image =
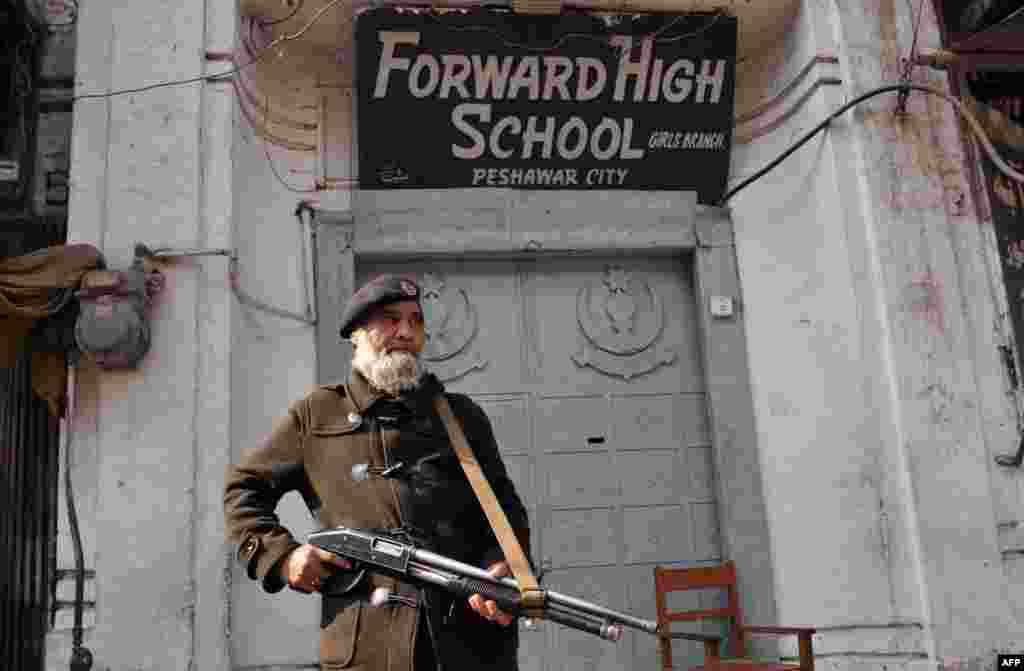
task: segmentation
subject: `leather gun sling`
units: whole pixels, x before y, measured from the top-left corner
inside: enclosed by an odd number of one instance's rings
[[[454,415],[446,398],[441,394],[435,401],[435,408],[444,423],[459,461],[491,525],[519,588],[523,605],[529,617],[543,618],[544,594],[531,570],[521,546],[509,522],[467,441],[459,421]]]

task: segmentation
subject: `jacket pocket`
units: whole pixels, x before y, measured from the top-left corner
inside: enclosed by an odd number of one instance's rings
[[[315,425],[310,428],[306,456],[306,466],[315,487],[326,505],[329,491],[337,488],[338,484],[335,479],[339,477],[348,478],[351,468],[358,462],[368,462],[367,448],[369,435],[365,423],[339,420]]]
[[[330,437],[341,436],[353,433],[359,430],[363,426],[363,422],[360,418],[359,420],[342,420],[320,424],[310,427],[310,434],[317,437]]]
[[[326,597],[323,600],[320,644],[320,659],[325,668],[334,669],[347,668],[353,659],[362,605],[361,600],[351,598],[346,595],[341,597]]]

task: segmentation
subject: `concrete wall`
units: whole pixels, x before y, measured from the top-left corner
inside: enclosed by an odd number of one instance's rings
[[[841,154],[850,154],[852,139],[835,130],[817,136],[787,162],[737,196],[732,205],[745,298],[754,395],[776,564],[780,622],[818,626],[817,649],[836,664],[858,653],[894,655],[894,661],[926,656],[928,644],[916,581],[909,511],[901,502],[899,473],[887,428],[892,421],[881,362],[872,361],[884,339],[878,323],[858,302],[858,283],[865,273],[857,268],[858,247],[845,230],[847,213],[854,219],[862,197],[856,183],[843,179]],[[846,83],[821,87],[782,127],[735,153],[735,174],[740,178],[767,163],[841,104]],[[780,84],[791,81],[816,52],[838,55],[821,8],[805,7],[796,20],[789,45],[782,45],[773,68]],[[822,64],[812,77],[831,76],[843,80],[841,72]]]
[[[165,264],[166,286],[152,310],[154,347],[138,371],[109,373],[86,366],[81,371],[81,405],[73,431],[72,470],[88,568],[96,572],[86,591],[96,605],[88,615],[85,645],[95,654],[95,669],[227,668],[225,587],[228,559],[221,539],[220,485],[229,454],[230,345],[232,308],[223,257]],[[200,86],[193,84],[76,102],[72,148],[69,239],[99,245],[112,267],[128,265],[136,241],[155,247],[230,247],[232,235],[231,90],[223,84]],[[179,3],[80,3],[76,93],[82,95],[193,77],[205,69],[204,50],[231,48],[235,19],[230,5],[190,1]],[[48,641],[48,668],[68,668],[70,637],[66,612]],[[60,521],[58,568],[74,567],[66,519]],[[69,596],[69,580],[58,586],[62,598]]]
[[[904,121],[894,115],[895,95],[888,93],[858,107],[733,201],[737,251],[744,285],[752,377],[774,549],[780,618],[785,623],[818,625],[816,648],[829,668],[930,665],[932,659],[990,664],[994,649],[1021,649],[1020,627],[1012,615],[996,532],[993,479],[1014,476],[994,472],[993,454],[1013,449],[1013,424],[996,355],[999,333],[992,328],[995,300],[979,221],[964,177],[958,127],[951,107],[938,99],[913,95]],[[898,78],[898,58],[906,54],[914,26],[905,3],[882,2],[841,5],[807,1],[778,56],[761,64],[767,71],[745,81],[790,81],[814,53],[836,56],[838,70],[821,73],[842,83],[824,85],[792,118],[768,135],[734,153],[736,180],[756,170],[851,97]],[[1021,507],[1014,490],[1001,485],[1002,514],[1020,517]],[[934,18],[928,13],[919,40],[923,48],[938,46]],[[918,69],[914,80],[946,88],[941,76]]]
[[[317,201],[313,194],[291,191],[307,188],[316,163],[313,158],[290,154],[287,150],[265,145],[236,114],[235,145],[236,223],[240,289],[262,302],[292,313],[304,314],[307,294],[302,270],[303,230],[293,214],[299,200]],[[232,396],[231,401],[232,457],[237,457],[239,450],[257,444],[268,432],[274,419],[283,415],[289,403],[309,390],[316,381],[315,328],[310,325],[243,304],[238,307],[232,355]],[[231,630],[232,663],[239,666],[287,662],[316,663],[319,617],[316,600],[288,591],[269,599],[236,563],[232,568],[231,608],[245,612],[245,622],[265,622],[267,626]],[[278,510],[284,523],[299,537],[312,530],[312,523],[300,496],[288,495]],[[297,649],[308,649],[304,660],[291,659],[290,652]]]
[[[1015,428],[998,361],[1000,288],[994,280],[990,231],[978,216],[964,175],[958,126],[947,104],[915,94],[903,122],[892,115],[895,95],[875,98],[840,120],[731,202],[779,622],[817,626],[821,669],[930,667],[940,660],[988,661],[993,649],[1024,649],[1009,593],[996,525],[1021,520],[1020,476],[994,467],[992,454],[1013,450]],[[223,467],[242,447],[254,444],[285,406],[314,382],[317,368],[313,327],[239,302],[231,293],[223,256],[166,263],[167,288],[153,308],[154,349],[138,372],[82,371],[82,399],[72,446],[73,475],[95,607],[88,615],[86,644],[96,655],[95,669],[221,669],[278,662],[276,651],[309,643],[309,664],[314,660],[315,603],[289,593],[267,600],[238,570],[222,540],[220,501]],[[132,245],[236,248],[241,289],[266,304],[301,313],[305,302],[300,230],[293,211],[302,198],[339,212],[350,206],[346,193],[309,194],[315,159],[264,146],[234,111],[234,92],[228,84],[195,84],[76,103],[71,165],[69,240],[97,243],[113,265],[129,263]],[[780,104],[742,124],[732,166],[735,182],[757,170],[847,99],[896,76],[914,26],[906,3],[876,0],[848,5],[806,0],[785,42],[743,64],[737,108],[742,113],[786,86],[816,54],[825,56]],[[236,23],[231,3],[146,1],[117,7],[84,2],[78,22],[77,93],[111,90],[223,71],[226,64],[206,62],[203,51],[230,52]],[[292,628],[269,632],[232,629],[231,609],[271,615]],[[65,668],[70,654],[66,611],[48,642],[48,668]],[[298,534],[311,526],[299,501],[290,499],[281,514]],[[66,519],[61,519],[58,565],[73,566]],[[937,44],[934,18],[924,16],[920,44]],[[331,157],[332,177],[345,177],[346,156]],[[937,74],[918,70],[915,77],[945,86]]]

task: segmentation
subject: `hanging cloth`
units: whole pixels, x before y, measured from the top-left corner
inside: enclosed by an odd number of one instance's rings
[[[63,310],[74,296],[74,292],[86,273],[103,265],[102,254],[90,244],[77,244],[52,246],[22,255],[0,259],[0,368],[13,368],[18,354],[36,323]],[[37,351],[33,353],[32,370],[32,383],[35,393],[48,402],[52,414],[59,415],[63,389],[64,362],[62,352]]]

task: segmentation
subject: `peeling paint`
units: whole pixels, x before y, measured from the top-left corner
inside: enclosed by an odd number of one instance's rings
[[[888,515],[885,506],[885,502],[882,496],[878,495],[878,501],[879,539],[880,537],[879,549],[880,555],[884,562],[888,565],[891,559],[891,550],[889,537],[890,533],[890,528]],[[891,603],[895,601],[894,596],[890,592],[890,599]]]
[[[907,307],[911,313],[930,324],[940,334],[945,333],[944,314],[942,295],[942,285],[939,279],[930,270],[920,278],[910,283],[907,290]]]
[[[950,153],[939,138],[934,137],[935,127],[942,125],[943,120],[930,113],[922,119],[912,111],[905,117],[897,117],[893,109],[867,110],[863,116],[865,124],[879,134],[886,151],[879,159],[880,166],[891,178],[890,183],[882,187],[881,191],[889,208],[897,211],[910,210],[948,210],[956,214],[962,214],[962,201],[958,206],[957,201],[967,189],[963,179],[962,158],[959,152]],[[933,108],[929,104],[929,113]]]
[[[1015,212],[1024,208],[1024,186],[1011,180],[1001,173],[994,176],[992,190],[995,195],[1003,204],[1007,208]],[[1018,171],[1024,171],[1024,163],[1018,161],[1006,160],[1007,164]]]
[[[901,68],[895,0],[879,0],[876,15],[879,20],[879,59],[884,80],[893,80],[899,77]]]
[[[952,112],[945,100],[923,94],[911,94],[904,115],[896,112],[896,97],[884,98],[885,103],[876,107],[866,107],[858,112],[866,128],[877,134],[881,153],[876,157],[877,174],[889,176],[889,183],[880,185],[879,190],[887,206],[896,211],[925,209],[947,211],[956,216],[963,216],[965,195],[969,190],[963,170],[964,157],[956,125],[948,118]],[[886,55],[883,39],[882,58],[884,71],[892,57]],[[921,84],[939,84],[925,80]],[[892,79],[899,79],[897,71]]]
[[[954,421],[950,410],[954,397],[942,382],[931,384],[918,393],[917,398],[930,400],[929,417],[932,424],[950,424]]]
[[[1012,240],[1007,244],[1006,255],[1006,264],[1015,270],[1020,270],[1024,265],[1024,241]]]

